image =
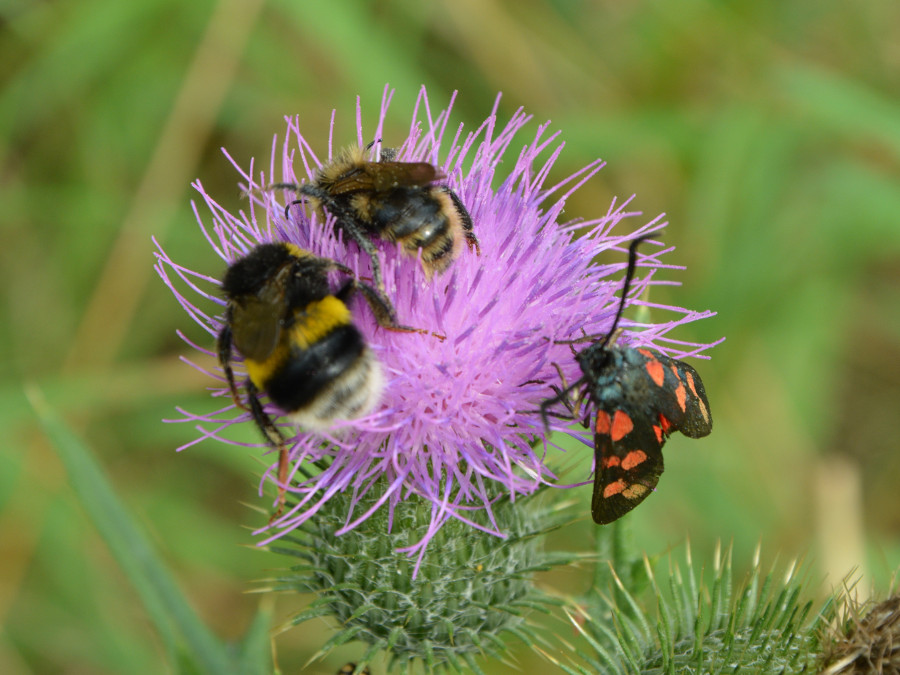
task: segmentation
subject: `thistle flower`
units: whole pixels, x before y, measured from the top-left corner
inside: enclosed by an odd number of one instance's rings
[[[450,107],[434,115],[422,89],[405,139],[386,139],[395,160],[433,163],[470,213],[481,252],[464,248],[447,271],[431,277],[395,243],[374,241],[385,288],[401,324],[425,329],[422,334],[385,331],[362,302],[352,303],[353,321],[380,363],[386,387],[371,413],[321,430],[281,427],[289,438],[290,464],[287,509],[258,531],[261,546],[305,560],[266,589],[315,591],[318,600],[288,625],[327,613],[341,628],[320,653],[356,638],[371,645],[357,667],[362,668],[381,650],[404,670],[419,659],[429,671],[466,665],[478,672],[473,654],[501,654],[504,634],[514,634],[535,645],[542,641],[522,623],[521,609],[554,602],[534,587],[533,571],[573,560],[576,555],[547,556],[537,545],[541,535],[561,521],[552,508],[537,507],[534,495],[541,487],[567,488],[550,467],[562,451],[547,432],[560,432],[593,443],[569,428],[571,421],[553,416],[545,429],[539,405],[580,375],[571,340],[609,333],[618,308],[625,253],[631,239],[663,229],[661,218],[630,227],[639,215],[615,200],[598,219],[562,221],[566,200],[604,166],[600,159],[554,184],[549,176],[564,146],[546,123],[526,132],[531,118],[520,109],[503,125],[498,119],[499,97],[488,119],[473,132],[449,131]],[[269,171],[239,170],[250,209],[233,216],[195,183],[212,219],[208,226],[195,204],[195,214],[210,244],[228,265],[264,241],[284,241],[344,265],[358,279],[372,279],[371,257],[342,236],[331,215],[311,214],[305,205],[279,202],[284,191],[265,189],[272,184],[298,184],[313,180],[321,163],[293,117],[280,150],[275,139]],[[678,268],[659,259],[671,250],[650,239],[641,250],[628,302],[666,313],[666,323],[620,322],[619,343],[650,346],[676,359],[700,354],[710,346],[681,342],[668,336],[675,327],[712,314],[651,304],[642,298],[650,286],[669,282],[654,278],[659,271]],[[156,269],[189,315],[214,337],[224,325],[219,283],[176,264],[160,247]],[[214,383],[213,394],[229,403],[205,417],[182,410],[178,421],[196,424],[202,438],[217,438],[233,424],[251,421],[248,413],[236,411],[220,371],[207,371]],[[391,95],[386,88],[376,126],[366,131],[357,103],[355,144],[378,156]],[[623,253],[621,263],[596,264],[595,256],[610,249]],[[329,158],[336,154],[334,116],[327,144]],[[277,462],[262,480],[277,482]],[[215,309],[207,313],[195,301],[195,294]]]
[[[623,263],[599,265],[593,259],[605,250],[623,251],[632,238],[664,228],[661,218],[633,227],[628,224],[639,215],[615,200],[600,218],[561,222],[566,199],[604,166],[600,159],[553,185],[548,180],[563,145],[545,123],[525,137],[531,117],[519,109],[505,125],[497,119],[498,101],[487,120],[473,132],[448,132],[451,107],[433,115],[424,88],[418,97],[407,137],[394,144],[398,161],[427,161],[438,166],[471,214],[482,252],[464,251],[447,272],[428,280],[418,263],[387,242],[376,242],[387,291],[401,322],[443,335],[394,333],[380,329],[362,302],[353,305],[354,321],[382,364],[386,385],[379,405],[366,417],[343,421],[324,432],[290,428],[291,505],[281,517],[259,530],[263,545],[309,521],[335,494],[349,495],[345,524],[334,535],[350,531],[382,507],[392,514],[415,496],[430,505],[429,527],[404,552],[421,557],[429,541],[448,519],[456,519],[500,538],[506,534],[491,513],[497,499],[515,500],[544,486],[564,487],[548,464],[562,450],[547,438],[538,409],[563,376],[573,382],[580,374],[566,340],[608,332],[617,308]],[[241,188],[250,198],[249,213],[231,214],[195,183],[213,219],[208,228],[195,204],[194,211],[214,251],[228,264],[266,240],[286,241],[347,266],[360,278],[371,278],[370,260],[330,221],[297,206],[288,209],[266,185],[309,181],[322,162],[293,117],[280,153],[275,140],[269,172],[244,171],[229,157],[245,181]],[[676,358],[699,355],[709,346],[676,341],[667,334],[676,327],[712,314],[656,305],[640,300],[649,285],[672,283],[654,278],[657,271],[679,268],[659,260],[672,246],[652,250],[649,243],[642,251],[629,305],[644,305],[667,313],[665,324],[625,323],[619,343],[650,346]],[[218,296],[217,281],[183,268],[160,248],[156,268],[185,310],[212,336],[221,329],[223,300]],[[232,424],[248,422],[250,413],[235,414],[220,372],[207,372],[215,383],[213,394],[229,403],[211,416],[182,411],[181,421],[200,425],[201,439],[217,437]],[[361,146],[380,139],[391,96],[386,88],[377,124],[367,131],[357,102],[355,143]],[[552,419],[551,430],[573,435],[567,420]],[[336,151],[334,115],[328,140],[329,157]],[[216,309],[208,313],[195,303],[194,293]],[[263,481],[276,479],[273,464]],[[485,511],[486,520],[472,518],[476,511]]]

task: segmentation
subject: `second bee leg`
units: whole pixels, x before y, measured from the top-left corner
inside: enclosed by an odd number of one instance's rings
[[[370,258],[372,270],[373,280],[376,288],[383,294],[385,293],[385,288],[380,266],[380,262],[377,255],[377,250],[370,238],[349,218],[340,218],[339,225],[357,244],[362,251]]]
[[[344,206],[333,198],[328,192],[306,182],[298,189],[298,193],[319,200],[326,211],[335,218],[335,226],[342,229],[370,259],[374,283],[381,293],[386,293],[376,247],[366,233],[363,227],[359,225],[357,218],[352,209]]]
[[[474,224],[468,211],[457,194],[450,187],[444,186],[442,188],[450,197],[456,209],[459,214],[467,243],[470,249],[475,249],[477,255],[481,254],[479,242],[474,232]]]

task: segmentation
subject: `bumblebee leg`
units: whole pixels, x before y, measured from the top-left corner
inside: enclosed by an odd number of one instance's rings
[[[328,264],[328,270],[336,270],[351,278],[355,278],[355,275],[352,269],[345,265],[336,261],[329,259],[324,259]],[[352,295],[352,291],[349,292],[345,291],[347,285],[343,286],[335,296],[345,302]],[[343,292],[344,296],[340,296]]]
[[[376,247],[366,233],[364,228],[358,225],[357,219],[350,209],[339,204],[328,192],[308,183],[298,187],[297,193],[319,200],[323,206],[336,220],[336,226],[341,228],[358,246],[370,259],[374,283],[381,293],[386,292],[382,276]]]
[[[407,332],[430,333],[426,330],[398,324],[396,320],[396,313],[392,304],[386,296],[377,289],[357,279],[350,268],[331,259],[329,262],[331,267],[352,278],[334,294],[338,299],[347,304],[355,291],[360,290],[369,305],[379,325],[389,330],[400,332]],[[442,341],[446,336],[432,332],[430,334]]]
[[[288,478],[289,460],[287,441],[264,409],[258,398],[258,390],[249,379],[246,383],[247,396],[250,407],[250,411],[254,421],[270,445],[277,449],[279,453],[278,470],[278,497],[276,510],[270,518],[270,522],[281,515],[286,499],[286,487]]]
[[[370,259],[374,284],[381,294],[385,294],[385,288],[380,266],[380,262],[377,255],[377,250],[375,246],[362,229],[357,226],[355,219],[349,216],[343,218],[334,213],[338,221],[338,225],[356,242],[359,247]]]
[[[302,204],[304,200],[294,200],[284,206],[284,215],[286,220],[290,220],[290,211],[291,207],[297,204]]]
[[[230,327],[230,316],[227,316],[225,324],[219,334],[217,340],[217,351],[219,363],[223,370],[230,390],[232,399],[236,406],[245,411],[249,410],[240,397],[231,364],[231,357],[232,335]]]
[[[350,268],[338,262],[330,260],[330,268],[335,269],[351,278],[335,293],[335,297],[347,305],[356,290],[361,290],[380,326],[390,329],[399,330],[403,332],[423,332],[418,329],[400,326],[396,321],[396,313],[392,304],[383,292],[357,279]]]
[[[369,305],[379,325],[390,330],[396,330],[404,332],[422,332],[418,329],[404,326],[397,323],[395,311],[389,300],[377,289],[364,282],[352,279],[345,287],[348,299],[358,289]]]
[[[379,325],[388,330],[399,332],[413,332],[432,335],[442,341],[447,337],[434,332],[397,323],[392,305],[377,289],[363,282],[354,279],[348,282],[338,293],[339,298],[341,292],[345,292],[345,297],[349,298],[355,290],[359,290],[369,305]]]
[[[418,329],[397,324],[396,319],[396,313],[392,305],[386,296],[375,288],[357,279],[350,268],[336,261],[330,260],[330,268],[335,269],[351,278],[335,293],[335,297],[347,305],[356,290],[360,290],[371,308],[379,325],[388,329],[403,332],[427,332],[422,329]]]
[[[301,186],[295,183],[275,183],[268,185],[265,189],[265,191],[273,191],[279,189],[290,190],[296,192],[300,192]]]
[[[442,186],[441,189],[449,195],[460,217],[467,243],[470,249],[474,249],[477,255],[481,254],[479,242],[474,232],[474,224],[468,211],[457,194],[452,189],[447,186]]]
[[[267,186],[264,191],[269,192],[277,189],[290,190],[299,193],[301,188],[298,184],[290,183],[274,183]],[[285,219],[289,219],[289,213],[292,206],[303,202],[303,200],[298,199],[292,201],[285,205],[284,212]]]

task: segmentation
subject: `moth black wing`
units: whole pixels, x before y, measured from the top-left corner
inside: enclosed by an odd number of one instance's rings
[[[595,473],[591,509],[593,520],[599,524],[607,524],[619,518],[640,504],[655,488],[664,469],[662,449],[666,437],[655,432],[652,417],[641,414],[636,417],[619,408],[611,411],[597,410],[594,423]]]
[[[707,397],[701,378],[694,368],[685,362],[670,358],[646,348],[629,349],[626,358],[633,370],[640,371],[642,382],[634,382],[632,392],[637,393],[642,405],[653,417],[654,424],[666,436],[677,430],[691,438],[704,437],[712,431],[712,420]],[[637,381],[637,372],[633,376]]]
[[[692,438],[705,436],[711,431],[712,423],[705,391],[700,377],[690,365],[644,348],[635,349],[625,348],[618,352],[621,359],[616,372],[616,386],[608,388],[605,396],[597,396],[598,408],[595,417],[595,459],[596,467],[592,508],[592,515],[596,523],[604,524],[614,521],[642,502],[655,488],[664,469],[662,447],[670,434],[677,430]]]

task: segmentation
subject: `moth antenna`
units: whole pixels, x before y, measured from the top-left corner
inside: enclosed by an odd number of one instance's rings
[[[627,267],[620,299],[620,303],[616,313],[612,327],[603,339],[601,343],[601,349],[605,349],[615,334],[620,320],[624,312],[628,292],[635,273],[637,256],[636,250],[638,245],[650,238],[651,234],[647,233],[633,240],[629,247],[629,254]]]

